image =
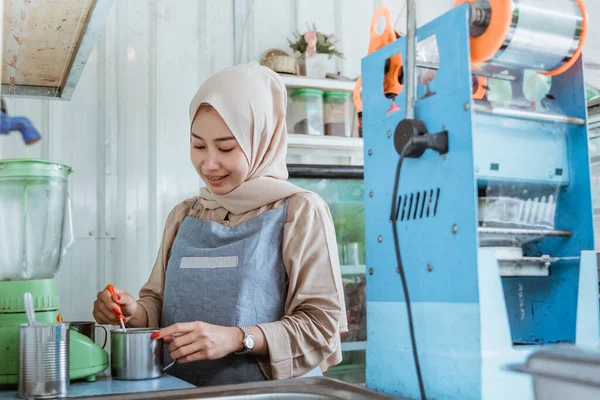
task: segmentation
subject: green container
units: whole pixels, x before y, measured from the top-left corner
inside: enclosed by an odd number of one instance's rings
[[[323,97],[324,117],[324,132],[327,136],[350,137],[352,132],[353,110],[353,104],[350,92],[343,92],[336,91],[332,92],[325,92]]]
[[[287,112],[286,120],[288,128],[288,132],[294,134],[323,135],[323,91],[314,89],[303,88],[290,92],[290,99]]]

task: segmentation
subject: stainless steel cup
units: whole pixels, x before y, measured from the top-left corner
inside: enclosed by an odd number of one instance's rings
[[[120,380],[138,380],[158,378],[163,374],[161,366],[162,348],[162,340],[155,340],[151,339],[151,335],[158,330],[154,329],[141,328],[129,328],[125,332],[120,329],[111,331],[111,374],[113,379]]]
[[[25,325],[20,325],[20,339],[19,376],[18,393],[20,398],[61,398],[67,396],[70,382],[69,369],[69,323],[48,323],[47,324]]]

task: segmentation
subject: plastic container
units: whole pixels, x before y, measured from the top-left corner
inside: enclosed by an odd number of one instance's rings
[[[0,161],[0,281],[9,280],[49,279],[54,277],[59,267],[62,258],[73,243],[73,236],[70,203],[68,193],[68,177],[72,169],[65,165],[42,160],[26,159],[16,159]]]
[[[324,109],[324,127],[325,135],[330,136],[351,137],[352,111],[352,101],[350,92],[325,92],[323,97]]]
[[[324,131],[323,114],[323,91],[314,89],[307,89],[303,88],[293,91],[290,95],[290,100],[288,108],[287,118],[288,132],[296,134],[323,135]]]

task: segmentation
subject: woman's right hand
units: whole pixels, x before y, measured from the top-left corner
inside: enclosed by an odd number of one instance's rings
[[[94,303],[93,315],[97,323],[102,324],[108,324],[117,325],[118,323],[117,317],[114,310],[120,307],[126,322],[135,315],[138,308],[138,305],[135,299],[126,291],[116,288],[115,289],[115,296],[111,295],[107,288],[97,294],[97,298]]]

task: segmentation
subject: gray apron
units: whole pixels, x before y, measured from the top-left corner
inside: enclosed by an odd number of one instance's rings
[[[287,202],[283,209],[270,210],[248,221],[232,227],[227,227],[215,222],[198,219],[190,215],[185,217],[174,241],[167,267],[161,323],[162,328],[178,322],[200,321],[221,326],[251,326],[280,320],[284,314],[284,307],[287,294],[287,279],[282,256],[283,233],[287,214]],[[254,356],[231,354],[219,360],[201,361],[183,364],[176,363],[168,370],[170,374],[198,386],[231,384],[266,380]],[[171,362],[167,349],[164,350],[165,365]]]

